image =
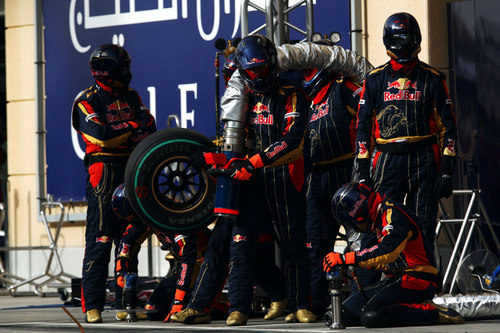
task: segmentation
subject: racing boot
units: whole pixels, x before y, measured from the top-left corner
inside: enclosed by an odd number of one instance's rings
[[[196,310],[189,308],[187,308],[179,312],[171,315],[170,320],[174,322],[178,322],[186,324],[205,324],[211,322],[211,318],[209,313],[204,311]]]
[[[115,316],[116,320],[122,321],[126,319],[128,312],[126,311],[117,311]],[[147,313],[143,311],[136,311],[136,319],[139,320],[144,320],[148,319],[147,317]]]
[[[313,313],[306,309],[300,309],[294,313],[291,313],[285,317],[285,321],[290,323],[294,322],[307,323],[311,323],[316,321],[317,319],[316,315],[313,314]]]
[[[269,311],[267,313],[264,317],[265,320],[272,320],[278,317],[283,313],[286,308],[287,304],[287,300],[286,298],[278,301],[271,302]]]
[[[226,321],[226,325],[229,326],[237,326],[246,325],[246,324],[248,320],[248,315],[238,311],[234,311],[229,314],[229,315]]]
[[[462,324],[465,322],[458,312],[452,309],[447,308],[443,306],[438,305],[430,301],[426,301],[425,304],[428,304],[432,306],[438,310],[439,317],[438,318],[438,323],[443,324]]]
[[[98,309],[92,309],[85,312],[85,319],[87,323],[101,323],[102,321],[101,311]]]

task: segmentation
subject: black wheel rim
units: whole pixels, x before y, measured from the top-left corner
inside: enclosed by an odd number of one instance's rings
[[[158,167],[153,178],[153,186],[155,197],[167,210],[178,213],[183,213],[192,209],[200,203],[206,195],[207,189],[207,176],[205,171],[201,168],[197,168],[190,164],[188,158],[183,156],[179,156],[168,159]]]

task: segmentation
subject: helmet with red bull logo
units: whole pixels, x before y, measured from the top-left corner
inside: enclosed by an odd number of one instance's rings
[[[91,72],[94,78],[99,84],[112,89],[128,89],[132,77],[130,69],[131,58],[129,56],[126,50],[121,46],[113,44],[106,44],[93,51],[90,57],[90,66]]]
[[[415,18],[410,14],[402,12],[391,15],[388,17],[384,25],[383,36],[383,41],[389,56],[397,62],[408,62],[417,59],[417,55],[420,51],[421,35],[419,26]]]
[[[369,205],[370,196],[376,194],[369,187],[364,184],[354,183],[349,183],[342,186],[337,190],[332,199],[332,214],[339,223],[345,226],[361,232],[366,232],[372,230],[373,223],[370,218]]]
[[[115,190],[112,196],[111,203],[114,213],[120,218],[126,221],[131,221],[135,216],[126,195],[126,191],[125,184],[120,184]]]
[[[235,52],[237,67],[245,83],[250,90],[259,93],[265,93],[277,80],[277,51],[275,45],[267,38],[261,35],[251,35],[242,39]]]

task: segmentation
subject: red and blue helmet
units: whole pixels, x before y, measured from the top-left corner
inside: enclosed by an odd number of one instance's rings
[[[417,58],[417,54],[420,52],[421,34],[419,26],[415,18],[410,14],[402,12],[391,15],[386,21],[384,25],[383,40],[388,55],[397,62],[406,62],[414,60]]]
[[[224,63],[223,70],[222,70],[226,87],[227,87],[227,84],[231,77],[234,72],[236,71],[237,67],[235,54],[233,51],[227,58]]]
[[[130,69],[131,58],[129,56],[126,50],[121,46],[113,44],[106,44],[93,51],[90,57],[90,68],[93,76],[97,82],[111,89],[127,89],[132,77]]]
[[[111,203],[114,213],[120,218],[126,221],[131,221],[135,216],[126,195],[126,191],[125,184],[120,184],[114,191],[112,196]]]
[[[277,51],[275,45],[267,38],[261,35],[251,35],[242,39],[238,45],[235,54],[238,69],[245,83],[250,90],[259,93],[263,93],[273,86],[277,79]]]
[[[367,185],[356,183],[347,183],[339,188],[334,195],[332,199],[332,213],[339,223],[347,227],[363,232],[371,230],[373,223],[370,218],[369,203],[370,196],[375,193]]]

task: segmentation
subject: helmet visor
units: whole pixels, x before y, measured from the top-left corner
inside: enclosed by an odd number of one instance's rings
[[[402,34],[395,34],[387,37],[387,43],[391,48],[396,49],[401,49],[409,47],[412,47],[418,44],[417,37],[417,35],[413,33],[404,33]]]
[[[270,68],[268,64],[263,64],[265,65],[262,65],[246,69],[245,70],[246,73],[251,80],[261,79],[266,78],[269,73]]]

